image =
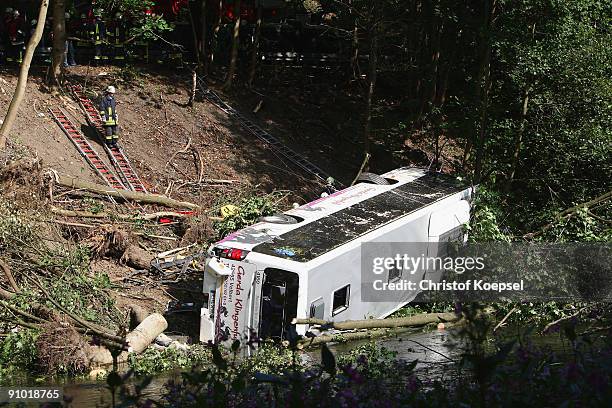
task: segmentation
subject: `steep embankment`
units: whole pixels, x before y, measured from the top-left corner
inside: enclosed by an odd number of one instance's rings
[[[110,83],[117,87],[118,110],[120,117],[120,141],[135,168],[150,191],[197,203],[207,208],[217,201],[219,195],[231,190],[241,190],[253,187],[266,191],[277,189],[292,190],[298,195],[311,195],[313,185],[300,172],[283,165],[273,153],[227,118],[225,114],[207,103],[198,101],[191,107],[187,106],[189,85],[185,75],[160,75],[130,70],[76,67],[70,70],[68,77],[71,82],[85,85],[95,98]],[[48,108],[61,106],[103,157],[103,150],[76,103],[67,95],[58,97],[51,95],[41,79],[33,74],[10,139],[13,148],[24,147],[43,160],[44,165],[60,172],[80,177],[88,181],[103,183],[91,170],[49,115]],[[0,115],[5,115],[16,80],[14,73],[5,71],[0,74]],[[199,180],[233,180],[231,185],[224,184],[222,190],[213,182],[195,183]]]

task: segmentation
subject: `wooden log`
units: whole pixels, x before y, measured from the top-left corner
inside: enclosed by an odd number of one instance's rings
[[[125,190],[119,190],[106,186],[94,183],[84,181],[76,177],[63,175],[58,175],[57,180],[58,184],[66,187],[85,190],[112,197],[122,199],[145,203],[157,204],[172,208],[178,208],[199,209],[200,207],[196,204],[188,202],[183,202],[159,195],[142,193]]]
[[[430,323],[447,322],[451,322],[459,320],[461,316],[459,316],[454,313],[426,313],[413,316],[401,318],[383,319],[352,320],[340,322],[334,322],[311,318],[297,318],[293,319],[292,324],[301,324],[325,326],[330,329],[345,330],[364,329],[387,328],[422,326]]]
[[[167,330],[168,324],[164,317],[161,314],[155,313],[150,315],[145,319],[131,332],[126,336],[126,340],[129,346],[128,352],[140,353],[146,349],[155,339],[160,334]]]

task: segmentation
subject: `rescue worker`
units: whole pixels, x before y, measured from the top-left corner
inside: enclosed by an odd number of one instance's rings
[[[117,148],[118,137],[117,130],[118,116],[116,110],[115,91],[116,93],[115,87],[111,85],[107,87],[105,96],[100,103],[100,113],[105,131],[105,144],[111,148]]]
[[[70,13],[66,12],[65,15],[65,20],[66,38],[64,58],[63,67],[76,66],[75,55],[75,49],[73,41],[75,38],[74,33],[74,29]]]
[[[18,10],[14,10],[12,17],[8,22],[7,26],[10,43],[9,46],[9,51],[7,54],[7,62],[13,62],[20,65],[22,63],[25,46],[25,33],[23,32],[22,21],[20,14]]]
[[[4,14],[0,20],[0,47],[2,51],[2,60],[6,59],[10,51],[10,42],[8,32],[8,24],[12,18],[13,10],[11,7],[5,9]]]
[[[102,19],[102,11],[103,10],[99,9],[94,10],[93,35],[95,52],[94,57],[94,62],[96,65],[100,65],[104,63],[108,60],[108,56],[105,52],[106,32],[106,28],[103,20]]]
[[[115,64],[119,65],[123,65],[125,61],[125,43],[127,39],[127,33],[128,29],[127,24],[121,12],[117,12],[115,16],[112,27],[108,32],[109,39],[112,47],[113,47],[113,59]]]

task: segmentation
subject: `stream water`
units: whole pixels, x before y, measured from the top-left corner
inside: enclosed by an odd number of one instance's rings
[[[457,330],[436,330],[432,331],[409,331],[396,336],[376,341],[389,350],[397,353],[397,358],[407,361],[418,360],[415,370],[417,376],[423,380],[438,380],[443,382],[456,377],[458,373],[457,368],[462,354],[466,349],[467,345],[466,340],[460,337]],[[64,394],[70,397],[72,407],[106,407],[111,406],[112,399],[111,394],[104,381],[80,380],[71,380],[70,383],[61,384],[64,388]],[[154,377],[150,384],[144,389],[143,395],[154,400],[159,400],[165,391],[165,385],[168,381],[179,377],[180,373],[166,373]],[[533,339],[537,344],[549,346],[553,349],[562,353],[569,351],[566,343],[562,341],[558,335],[537,336]],[[334,353],[343,353],[372,340],[365,340],[360,342],[354,342],[334,345],[330,347]],[[307,358],[312,361],[319,361],[320,353],[317,349],[306,353]],[[138,384],[138,378],[133,381]]]

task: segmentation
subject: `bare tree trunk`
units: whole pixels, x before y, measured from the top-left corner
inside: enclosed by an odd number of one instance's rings
[[[217,16],[213,30],[212,37],[211,46],[209,55],[208,68],[213,64],[215,50],[217,46],[218,40],[219,31],[221,26],[222,18],[222,10],[223,0],[218,0],[218,11]]]
[[[66,49],[66,36],[65,15],[66,7],[65,0],[54,0],[53,9],[53,38],[52,61],[51,77],[49,78],[49,82],[53,85],[59,84],[59,80],[62,70]]]
[[[253,47],[251,57],[251,64],[249,73],[248,84],[249,87],[252,87],[255,79],[258,64],[260,44],[261,30],[262,21],[263,7],[262,0],[260,0],[256,2],[257,4],[257,18],[255,30]]]
[[[483,61],[484,71],[483,73],[484,83],[478,85],[482,86],[478,131],[478,136],[476,140],[476,156],[474,174],[474,181],[477,185],[481,181],[485,155],[485,146],[488,115],[489,96],[491,85],[490,58],[491,60],[491,46],[490,42],[493,25],[493,17],[495,13],[496,0],[487,0],[485,3],[485,32],[483,38],[484,42],[484,50]]]
[[[368,74],[368,84],[366,98],[365,125],[364,126],[364,151],[366,155],[370,152],[370,148],[372,113],[373,97],[375,89],[377,77],[377,66],[378,38],[377,21],[374,21],[373,27],[370,31],[369,61]]]
[[[207,43],[208,40],[207,35],[207,0],[202,0],[200,7],[200,25],[201,23],[200,31],[200,45],[201,65],[202,74],[206,77],[208,70],[208,66]]]
[[[10,132],[17,114],[20,105],[23,99],[27,84],[29,70],[33,54],[42,36],[43,32],[49,3],[49,0],[42,0],[39,12],[36,28],[28,43],[23,61],[21,67],[16,88],[5,118],[0,131],[0,149],[6,148],[6,140]]]
[[[226,89],[232,86],[234,76],[236,71],[237,65],[239,46],[239,39],[241,20],[240,12],[241,10],[241,0],[235,0],[234,5],[234,10],[235,20],[233,32],[232,42],[232,46],[229,66],[226,81],[223,87]]]
[[[200,67],[202,59],[201,52],[201,48],[199,42],[199,38],[197,32],[193,15],[190,2],[187,6],[188,15],[191,28],[195,54],[197,66]]]
[[[358,28],[356,20],[353,27],[352,42],[352,53],[350,63],[350,75],[352,75],[352,79],[357,79],[359,75],[359,67],[358,63],[359,63],[358,59],[359,53],[359,47]]]
[[[507,187],[509,188],[515,176],[516,171],[518,164],[523,137],[526,125],[526,117],[528,112],[529,94],[529,87],[527,87],[524,92],[523,97],[519,128],[515,138],[515,146],[510,173],[508,178],[508,182]]]
[[[473,134],[467,138],[464,149],[463,162],[464,169],[471,156],[471,151],[475,144],[477,149],[476,167],[474,173],[475,180],[479,181],[484,155],[484,141],[486,133],[486,124],[488,104],[488,93],[490,85],[490,56],[491,52],[490,41],[490,34],[492,27],[496,4],[496,0],[486,0],[480,37],[480,64],[475,86],[475,96],[474,100],[479,107],[478,111],[478,119],[474,119]]]
[[[195,68],[192,72],[191,85],[191,87],[189,99],[187,105],[192,107],[195,99],[197,88],[197,71]]]

